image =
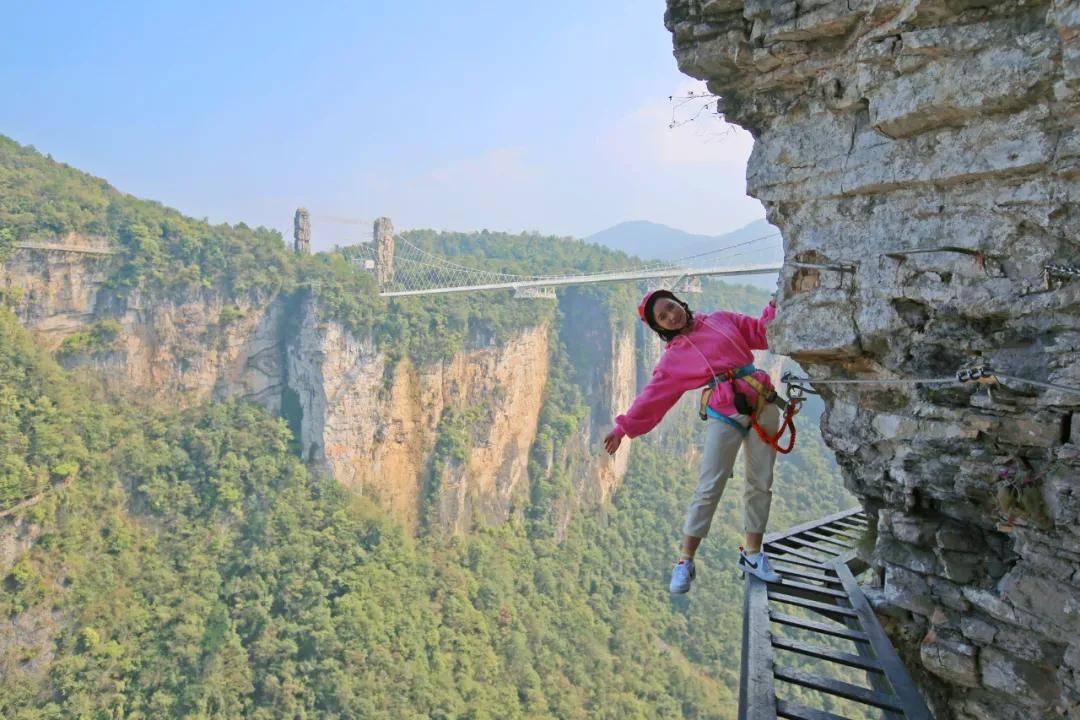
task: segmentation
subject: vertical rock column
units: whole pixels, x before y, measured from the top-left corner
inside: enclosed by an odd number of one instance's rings
[[[393,226],[389,217],[380,217],[375,220],[373,231],[376,253],[376,278],[379,289],[385,288],[394,279],[394,267],[393,263],[394,253],[394,245]]]
[[[311,232],[309,211],[305,208],[301,207],[296,210],[294,217],[294,252],[300,254],[310,254],[310,242]]]
[[[1001,373],[1080,387],[1080,282],[1046,272],[1051,263],[1075,267],[1080,259],[1080,4],[1056,1],[974,3],[948,0],[669,0],[666,18],[681,70],[708,83],[728,119],[750,130],[757,141],[747,170],[749,192],[763,202],[770,221],[783,229],[787,267],[782,272],[779,315],[769,332],[774,349],[795,357],[812,376],[905,379],[950,376],[966,361],[988,362]],[[1080,401],[1074,394],[1009,382],[991,389],[951,385],[821,386],[827,407],[822,428],[844,471],[846,484],[878,518],[875,555],[880,606],[894,618],[892,635],[942,719],[1076,718],[1080,712]],[[1003,472],[1024,483],[1024,502],[1011,525],[997,503]]]

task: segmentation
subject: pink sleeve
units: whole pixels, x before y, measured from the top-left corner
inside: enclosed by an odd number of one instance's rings
[[[655,427],[682,395],[686,388],[668,373],[660,363],[654,371],[651,379],[639,394],[625,414],[617,416],[615,420],[615,431],[618,436],[626,435],[632,438],[645,434]]]
[[[749,316],[736,313],[730,313],[740,332],[751,349],[765,350],[769,348],[766,333],[766,325],[774,319],[777,309],[770,303],[763,310],[760,317],[756,319]]]

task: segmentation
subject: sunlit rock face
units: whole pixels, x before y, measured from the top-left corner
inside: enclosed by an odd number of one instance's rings
[[[864,0],[780,2],[753,0],[669,0],[666,18],[680,69],[707,82],[727,119],[752,131],[757,142],[747,170],[748,188],[785,236],[786,265],[781,278],[780,313],[769,334],[775,350],[792,355],[815,377],[946,378],[968,361],[985,361],[1002,373],[1080,387],[1080,280],[1045,272],[1048,264],[1080,265],[1080,4],[1073,2],[983,2],[931,0]],[[844,470],[846,483],[877,516],[875,599],[888,611],[890,631],[941,718],[1080,718],[1080,396],[1008,382],[1003,386],[821,386],[828,406],[822,427]],[[1003,472],[1032,479],[1011,529],[997,500]]]
[[[280,297],[234,297],[220,289],[204,288],[184,294],[148,293],[140,288],[118,290],[107,283],[112,257],[73,252],[18,249],[0,267],[0,289],[15,293],[14,309],[41,345],[58,353],[65,366],[93,366],[111,389],[182,405],[235,396],[251,399],[277,412],[282,386],[281,331],[283,304]],[[95,322],[106,318],[116,323],[114,337],[94,349],[78,348],[65,353],[64,341],[95,326]],[[107,247],[107,243],[73,234],[46,244]]]
[[[55,349],[65,337],[76,331],[92,320],[99,289],[107,276],[110,256],[57,251],[48,252],[15,248],[0,266],[0,291],[12,293],[14,309],[23,324],[34,329],[36,340],[49,349]],[[108,246],[105,241],[72,233],[64,237],[47,238],[43,245]]]
[[[298,333],[290,340],[287,354],[289,385],[296,392],[299,433],[305,459],[322,468],[353,492],[370,497],[415,529],[424,521],[452,532],[465,532],[475,525],[502,522],[523,505],[528,489],[528,453],[536,434],[549,365],[548,326],[529,328],[503,344],[465,349],[446,361],[417,367],[407,360],[390,361],[370,338],[354,336],[337,323],[320,320],[311,305],[301,305]],[[467,439],[458,458],[442,458],[439,454],[440,438],[448,433],[444,420],[455,413],[475,418],[461,424]]]

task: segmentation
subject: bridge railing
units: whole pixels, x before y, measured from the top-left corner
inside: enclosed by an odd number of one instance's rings
[[[117,250],[106,246],[78,243],[70,243],[56,242],[52,243],[38,242],[14,242],[13,247],[17,249],[30,250],[46,252],[59,252],[98,255],[112,255],[117,254]]]
[[[523,280],[413,289],[382,290],[379,294],[384,297],[393,297],[482,291],[486,290],[538,288],[611,282],[617,282],[661,278],[689,278],[703,276],[737,276],[780,272],[781,266],[773,264],[748,264],[750,265],[697,268],[664,268],[564,276],[532,280]]]

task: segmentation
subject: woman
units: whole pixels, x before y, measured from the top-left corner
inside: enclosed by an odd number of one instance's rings
[[[768,582],[779,582],[779,578],[760,549],[770,510],[775,449],[750,430],[750,413],[759,406],[758,395],[773,393],[768,375],[753,367],[753,349],[768,349],[765,328],[775,315],[775,303],[770,301],[759,319],[724,311],[697,316],[669,290],[647,292],[637,310],[641,319],[668,343],[648,382],[626,413],[615,418],[615,427],[604,439],[605,450],[611,455],[618,449],[624,436],[637,437],[650,431],[687,390],[714,384],[708,399],[706,437],[697,487],[687,514],[679,562],[674,566],[669,589],[673,593],[686,593],[695,577],[694,555],[702,539],[707,536],[713,515],[731,472],[740,446],[745,447],[746,485],[744,496],[745,548],[741,548],[737,567]],[[756,421],[769,435],[774,435],[781,419],[777,405],[768,402],[757,414]]]

